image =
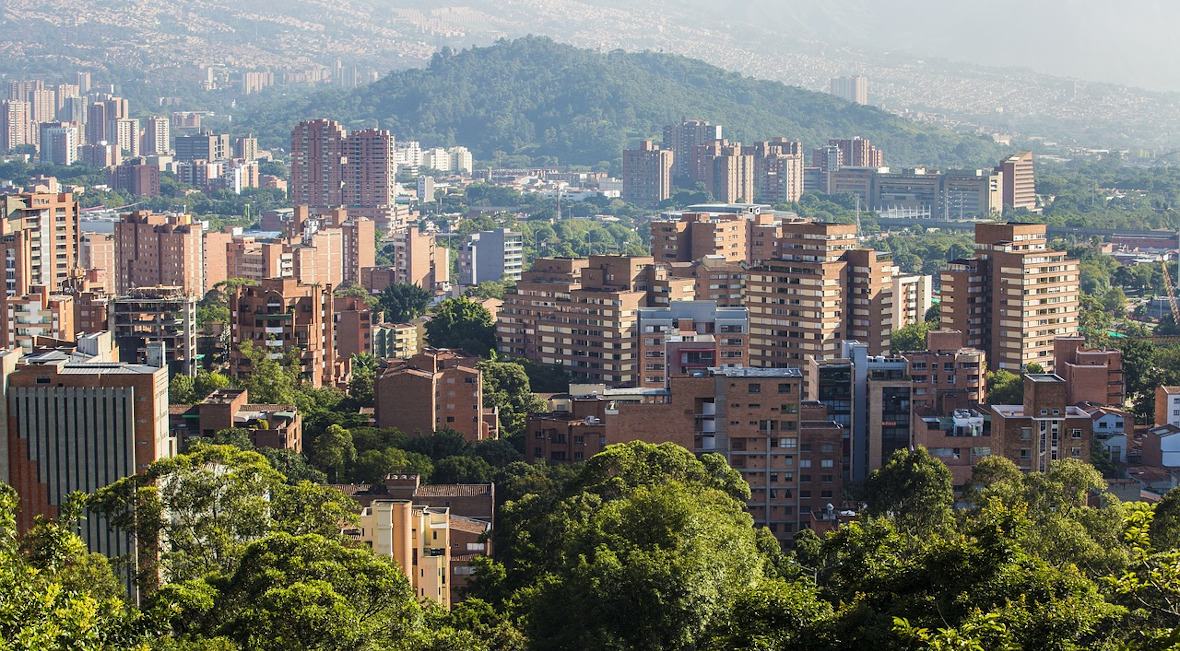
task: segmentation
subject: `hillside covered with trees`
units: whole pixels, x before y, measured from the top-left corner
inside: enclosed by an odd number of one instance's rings
[[[996,145],[980,137],[958,135],[909,122],[875,108],[851,104],[835,97],[734,73],[689,58],[658,53],[600,53],[557,43],[547,38],[527,37],[463,51],[445,50],[435,55],[427,68],[394,72],[373,84],[348,93],[330,91],[299,99],[266,94],[244,106],[239,124],[264,139],[271,146],[284,146],[294,124],[301,119],[331,117],[351,129],[377,126],[392,131],[397,138],[419,140],[423,146],[467,145],[477,158],[511,164],[528,157],[534,164],[595,164],[616,160],[626,145],[647,137],[661,138],[663,126],[687,117],[724,125],[724,135],[732,140],[750,141],[782,136],[803,141],[809,148],[834,137],[866,137],[885,150],[886,162],[893,165],[992,165],[1001,153]]]

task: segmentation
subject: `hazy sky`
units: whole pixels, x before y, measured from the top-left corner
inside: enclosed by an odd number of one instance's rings
[[[1180,51],[1177,35],[1180,24],[1180,0],[989,0],[982,2],[963,2],[956,0],[648,0],[652,9],[680,10],[710,21],[731,19],[736,23],[753,23],[780,31],[869,50],[907,51],[920,57],[931,56],[986,65],[1023,66],[1051,74],[1133,85],[1150,89],[1180,91]],[[634,0],[604,0],[607,4],[635,6]]]

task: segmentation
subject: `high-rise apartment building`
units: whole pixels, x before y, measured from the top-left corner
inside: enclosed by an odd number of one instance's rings
[[[114,131],[115,135],[114,142],[119,146],[120,150],[124,156],[136,157],[140,155],[140,124],[138,119],[132,118],[120,118],[115,121],[115,127]]]
[[[671,197],[673,158],[672,150],[660,149],[649,140],[641,142],[638,148],[623,150],[623,182],[622,199],[642,207],[653,207]]]
[[[124,214],[114,227],[117,264],[116,285],[118,293],[125,293],[137,287],[174,287],[191,296],[202,296],[204,289],[204,264],[202,226],[190,215],[161,215],[143,211]]]
[[[860,75],[838,77],[830,79],[829,93],[847,101],[862,105],[866,105],[868,102],[867,90],[868,86],[868,80],[866,76]]]
[[[154,461],[175,454],[168,432],[168,372],[163,368],[134,364],[95,362],[73,362],[68,354],[55,351],[27,357],[7,377],[7,480],[20,494],[20,508],[17,517],[19,531],[30,531],[38,516],[54,518],[71,493],[78,491],[88,493],[146,469]],[[80,521],[81,535],[90,550],[113,557],[134,552],[133,540],[110,529],[105,517],[92,515]],[[6,371],[10,370],[10,353],[4,357]]]
[[[755,222],[744,215],[692,212],[661,217],[652,221],[650,227],[652,257],[658,262],[690,262],[710,256],[720,256],[730,262],[745,262],[751,259],[750,237]],[[762,222],[771,219],[768,214],[765,218]]]
[[[434,233],[422,231],[421,223],[412,223],[398,230],[393,234],[394,248],[394,282],[414,284],[427,289],[434,289],[450,281],[449,249],[439,243]],[[372,291],[380,291],[383,287],[379,288],[370,284],[365,285]]]
[[[349,214],[376,221],[387,231],[395,220],[396,169],[394,149],[395,139],[390,132],[377,129],[363,129],[347,135],[343,140],[342,205],[348,208]]]
[[[41,135],[39,149],[41,162],[65,166],[71,165],[77,161],[79,141],[79,131],[77,127],[69,123],[57,122],[49,122],[40,124],[40,131]]]
[[[892,277],[892,293],[894,302],[891,328],[896,331],[906,326],[924,322],[926,313],[933,307],[932,292],[932,276],[917,274],[899,274]]]
[[[348,207],[349,213],[374,220],[379,228],[388,229],[396,225],[395,186],[396,170],[394,137],[387,131],[372,129],[361,130],[350,135],[336,122],[322,119],[300,123],[292,132],[290,194],[293,204],[309,206],[314,214],[323,214],[338,207]]]
[[[12,151],[27,144],[31,144],[29,106],[27,102],[16,100],[5,100],[0,102],[0,151]]]
[[[168,118],[163,116],[154,116],[146,118],[143,122],[143,133],[140,150],[141,154],[146,156],[167,154],[171,150],[170,143],[170,122]]]
[[[197,368],[197,342],[196,305],[198,298],[177,287],[137,287],[108,302],[110,329],[119,353],[119,359],[125,362],[148,363],[154,354],[153,347],[163,344],[164,361],[171,375],[195,376]]]
[[[665,126],[661,150],[670,150],[673,154],[673,179],[686,179],[690,176],[693,157],[693,151],[695,147],[714,141],[722,140],[722,125],[712,125],[706,121],[684,119],[678,124]]]
[[[884,166],[884,159],[882,150],[872,145],[870,141],[859,137],[848,139],[830,139],[825,147],[813,150],[813,161],[822,161],[819,166],[831,169],[832,153],[828,148],[835,147],[837,152],[837,168],[842,167],[869,167],[878,168]]]
[[[456,350],[428,348],[414,357],[392,364],[381,371],[375,381],[375,417],[378,427],[398,429],[411,436],[429,435],[437,430],[448,428],[456,431],[472,442],[496,437],[497,413],[483,406],[483,378],[478,366],[480,359]]]
[[[997,166],[996,171],[1002,174],[1003,182],[1003,205],[1016,209],[1025,209],[1037,212],[1033,155],[1031,151],[1023,151],[1006,158]]]
[[[676,444],[697,453],[722,454],[752,490],[746,505],[757,526],[767,526],[779,540],[788,541],[800,528],[826,529],[825,521],[834,521],[834,509],[840,505],[844,478],[844,427],[830,419],[825,405],[806,400],[800,369],[760,369],[745,367],[713,367],[669,378],[668,389],[654,393],[649,388],[637,402],[619,393],[625,391],[592,386],[593,394],[576,395],[558,407],[565,410],[530,415],[526,433],[526,459],[558,463],[584,460],[611,444],[635,441]]]
[[[718,140],[695,146],[691,151],[692,161],[689,172],[689,178],[694,182],[703,183],[719,203],[752,203],[755,198],[754,154],[744,153],[741,143],[730,143],[724,140]]]
[[[301,377],[316,388],[334,382],[341,370],[337,366],[333,320],[333,286],[302,284],[291,278],[264,279],[256,285],[241,285],[230,295],[231,317],[230,323],[231,347],[230,362],[235,375],[253,372],[250,360],[239,350],[242,343],[249,342],[260,352],[274,359],[281,359],[288,350],[298,351]]]
[[[973,258],[954,260],[941,274],[941,327],[964,332],[966,345],[986,351],[990,368],[1018,372],[1034,361],[1048,370],[1054,367],[1053,345],[1056,337],[1073,335],[1077,333],[1079,309],[1079,288],[1078,263],[1066,257],[1066,252],[1049,249],[1044,224],[987,223],[975,225],[976,254]]]
[[[759,142],[743,148],[743,153],[753,156],[755,191],[758,201],[765,203],[778,203],[798,201],[804,190],[804,171],[805,163],[802,143],[784,138],[776,138],[770,141]]]
[[[876,251],[858,248],[855,225],[808,222],[782,223],[776,256],[748,270],[746,292],[751,321],[751,363],[763,367],[805,367],[809,358],[822,359],[839,356],[844,339],[856,339],[867,345],[870,356],[883,354],[890,349],[890,330],[893,318],[892,277],[896,272],[889,258]]]
[[[521,279],[523,264],[523,244],[522,233],[503,228],[491,231],[483,231],[470,234],[459,252],[459,263],[460,285],[471,286],[487,281],[498,281],[502,280],[517,281]]]
[[[0,254],[6,270],[4,292],[8,297],[29,294],[32,286],[45,286],[56,292],[77,267],[79,244],[79,207],[71,194],[26,193],[0,196]]]

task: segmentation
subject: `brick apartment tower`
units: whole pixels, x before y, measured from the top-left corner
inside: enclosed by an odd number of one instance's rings
[[[161,215],[142,210],[123,215],[115,225],[115,244],[117,265],[116,288],[119,293],[125,293],[135,288],[160,286],[177,287],[189,296],[202,296],[204,289],[204,263],[202,227],[191,215]]]
[[[71,194],[26,193],[0,197],[0,254],[9,273],[5,279],[5,296],[16,296],[28,294],[33,286],[44,286],[53,291],[59,290],[78,264],[80,238],[78,205]]]
[[[712,125],[707,121],[683,119],[679,124],[664,126],[662,150],[669,150],[673,152],[673,169],[672,173],[674,179],[687,179],[690,175],[693,149],[697,146],[722,139],[722,125]]]
[[[325,214],[336,208],[346,207],[351,215],[370,218],[381,228],[390,228],[395,220],[396,208],[394,204],[396,167],[393,136],[387,131],[372,129],[361,130],[349,135],[337,122],[321,119],[299,123],[292,132],[289,194],[293,205],[307,205],[313,214]]]
[[[890,259],[875,251],[858,248],[855,225],[802,222],[783,224],[776,258],[764,261],[750,270],[747,276],[747,302],[751,323],[751,364],[763,367],[806,367],[808,358],[820,359],[838,357],[844,339],[855,339],[867,345],[869,355],[880,355],[889,352],[893,304],[891,279],[895,270]]]
[[[966,346],[986,351],[989,368],[1019,372],[1031,363],[1037,363],[1047,370],[1054,369],[1054,338],[1075,335],[1077,331],[1079,306],[1078,264],[1063,252],[1048,249],[1044,224],[984,223],[976,225],[976,256],[954,261],[941,274],[941,328],[964,332]]]
[[[654,207],[671,197],[672,171],[674,163],[674,156],[672,151],[658,147],[649,140],[641,142],[638,148],[623,150],[623,182],[622,199],[642,207]]]
[[[300,355],[300,369],[302,377],[316,387],[334,383],[337,372],[333,318],[333,287],[301,284],[293,278],[263,279],[258,285],[238,287],[230,297],[231,313],[231,366],[236,375],[251,372],[250,363],[237,348],[248,340],[258,349],[277,360],[288,350],[297,347]]]

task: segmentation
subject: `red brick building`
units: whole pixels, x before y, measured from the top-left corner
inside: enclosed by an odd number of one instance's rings
[[[1092,349],[1085,347],[1085,337],[1059,337],[1054,340],[1054,371],[1067,382],[1067,403],[1091,402],[1096,404],[1120,406],[1125,403],[1125,388],[1121,354],[1120,350]]]
[[[252,373],[250,362],[238,348],[244,342],[249,342],[273,359],[280,359],[288,349],[299,349],[301,376],[315,387],[331,384],[344,375],[342,368],[338,367],[333,324],[334,300],[331,287],[301,284],[290,278],[262,280],[258,285],[244,285],[236,288],[229,301],[231,307],[230,334],[232,344],[230,360],[234,374]]]
[[[476,367],[481,359],[456,350],[426,348],[422,353],[405,360],[398,360],[379,370],[375,383],[375,416],[378,428],[396,428],[411,436],[428,435],[439,429],[448,428],[459,432],[472,442],[497,437],[497,411],[483,407],[483,373]]]

